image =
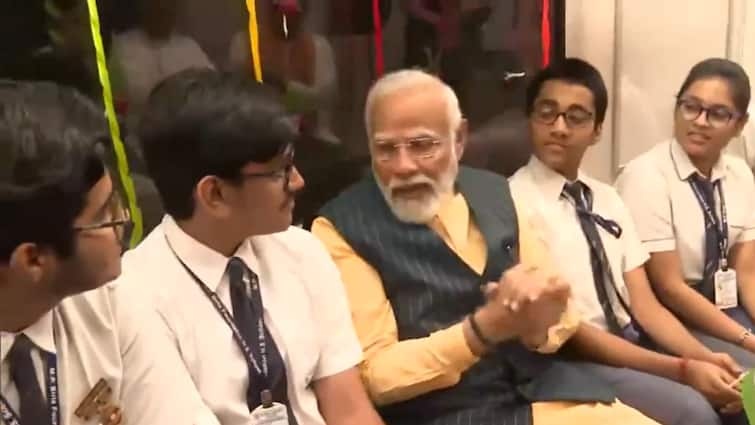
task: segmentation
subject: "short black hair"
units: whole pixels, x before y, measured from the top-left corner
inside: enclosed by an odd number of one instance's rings
[[[603,79],[599,71],[591,64],[581,59],[575,58],[566,58],[555,62],[538,72],[528,86],[526,92],[526,113],[529,117],[533,111],[535,102],[543,86],[547,81],[558,80],[573,84],[580,85],[585,87],[592,92],[594,100],[595,111],[595,127],[601,125],[604,121],[608,104],[608,93]]]
[[[75,250],[75,234],[73,223],[84,207],[89,190],[106,174],[102,144],[109,140],[104,112],[75,90],[47,82],[16,82],[0,79],[0,236],[0,262],[7,262],[15,249],[23,243],[34,243],[50,248],[63,258],[71,256]]]
[[[241,180],[240,170],[250,162],[263,163],[271,160],[286,150],[298,137],[297,129],[283,107],[276,92],[249,78],[207,69],[190,69],[171,76],[159,84],[151,94],[140,123],[139,136],[148,173],[153,178],[167,212],[176,219],[188,219],[193,215],[195,207],[193,193],[198,182],[206,176],[211,175],[237,182]]]
[[[703,79],[714,78],[719,78],[725,80],[729,85],[734,105],[741,114],[746,114],[751,97],[751,90],[749,78],[745,70],[738,64],[730,60],[719,58],[709,58],[698,63],[691,68],[678,93],[677,98],[681,97],[693,83]]]

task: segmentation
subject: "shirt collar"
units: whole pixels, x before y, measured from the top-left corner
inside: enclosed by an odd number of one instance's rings
[[[569,182],[564,176],[551,169],[535,156],[533,155],[526,166],[529,170],[535,184],[539,189],[544,197],[549,202],[559,200],[565,184]],[[590,182],[586,175],[580,169],[576,179],[590,189]]]
[[[468,239],[469,223],[469,208],[466,201],[461,193],[456,193],[454,196],[448,197],[442,202],[437,215],[437,219],[445,230],[457,250],[464,248]]]
[[[163,231],[169,244],[181,260],[211,291],[215,292],[225,276],[229,258],[199,242],[184,232],[170,216],[166,215],[162,223]],[[251,270],[258,270],[258,262],[251,242],[248,238],[240,246],[233,255],[242,259]]]
[[[49,353],[56,354],[56,349],[54,340],[53,317],[53,312],[49,311],[36,322],[19,333],[0,332],[0,362],[4,361],[10,350],[17,336],[21,334],[25,334],[37,348]]]
[[[670,145],[670,155],[677,175],[680,180],[686,180],[695,173],[699,173],[697,169],[679,142],[673,139]],[[714,165],[711,171],[711,181],[714,182],[725,177],[727,168],[725,162],[724,154],[722,153],[718,160]]]

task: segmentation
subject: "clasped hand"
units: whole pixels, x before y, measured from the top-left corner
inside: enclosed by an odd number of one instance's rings
[[[569,284],[557,277],[547,275],[537,268],[523,265],[518,265],[505,272],[497,282],[488,283],[485,288],[486,303],[480,310],[478,319],[481,327],[491,339],[497,342],[512,336],[518,337],[528,347],[536,347],[547,341],[548,329],[558,323],[567,306],[570,290]]]

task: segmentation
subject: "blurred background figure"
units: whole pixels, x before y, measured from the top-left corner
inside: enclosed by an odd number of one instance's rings
[[[179,33],[176,29],[178,10],[178,0],[139,0],[140,9],[138,26],[114,37],[111,66],[122,69],[122,87],[114,87],[119,95],[119,109],[130,117],[137,117],[152,89],[165,78],[188,68],[215,68],[202,49],[191,37]]]
[[[335,100],[337,95],[337,72],[332,49],[326,37],[308,29],[306,23],[311,10],[307,1],[290,0],[286,3],[261,2],[258,11],[260,35],[260,47],[264,82],[276,86],[282,94],[287,108],[300,116],[303,132],[321,141],[333,144],[340,143],[340,139],[334,134],[331,125]],[[251,53],[248,30],[245,28],[233,36],[229,50],[228,59],[228,69],[253,77]],[[286,16],[286,26],[284,31],[283,17],[284,11]]]

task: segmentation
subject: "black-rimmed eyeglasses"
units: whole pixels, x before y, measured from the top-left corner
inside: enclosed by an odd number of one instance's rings
[[[294,161],[294,151],[292,150],[286,154],[286,161],[279,169],[267,172],[242,172],[239,176],[243,179],[265,178],[278,180],[282,180],[284,190],[288,190],[290,182],[291,175],[295,166]]]
[[[698,119],[704,112],[706,121],[712,128],[722,128],[726,126],[731,122],[741,117],[740,113],[730,110],[727,106],[717,105],[706,107],[701,103],[695,100],[689,99],[677,99],[677,107],[681,117],[686,121],[692,122]]]
[[[572,128],[580,128],[592,123],[594,116],[592,112],[577,107],[568,109],[564,111],[560,111],[555,107],[549,104],[544,104],[536,107],[532,113],[534,120],[545,125],[553,125],[562,116],[567,127]]]
[[[111,219],[97,223],[87,224],[74,226],[73,230],[80,233],[112,228],[119,241],[123,241],[126,235],[129,234],[132,223],[129,209],[122,206],[119,201],[112,201],[112,205],[109,207]]]

